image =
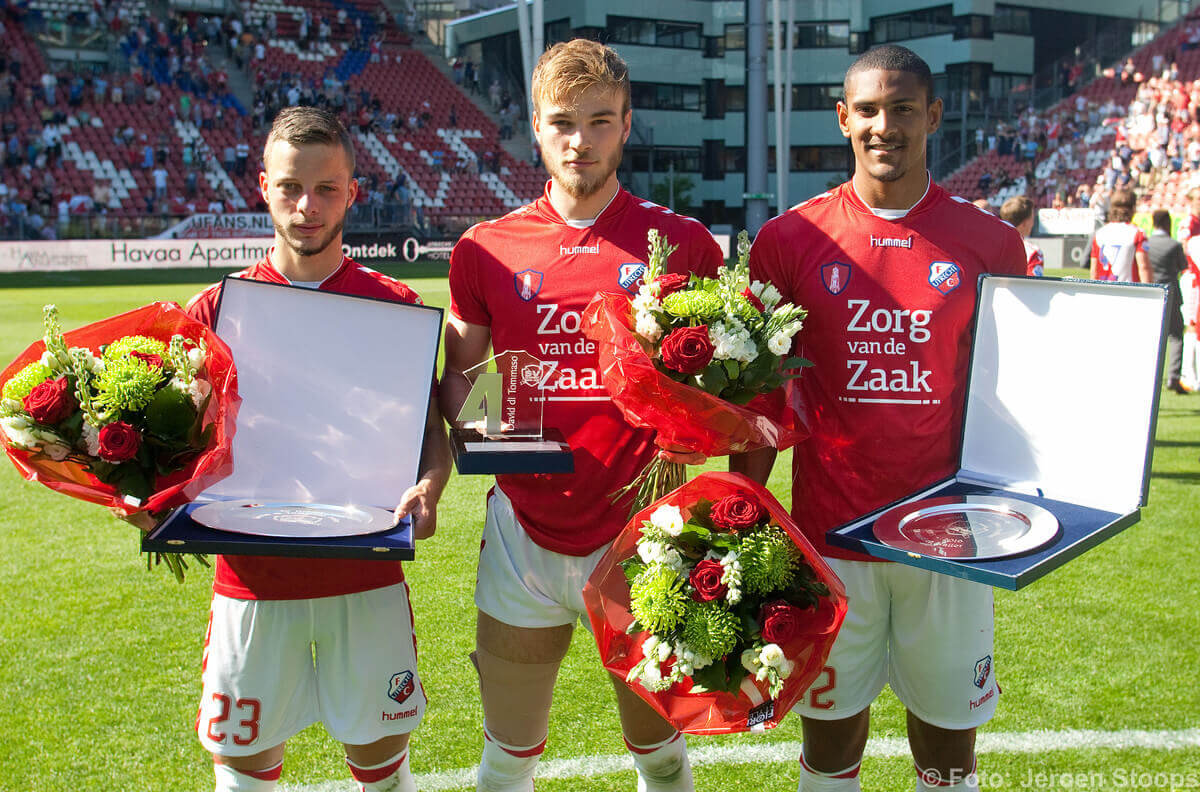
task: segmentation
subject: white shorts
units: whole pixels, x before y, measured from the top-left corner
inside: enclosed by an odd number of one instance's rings
[[[394,734],[408,733],[419,725],[427,702],[417,670],[415,637],[407,585],[403,583],[354,594],[297,600],[241,600],[214,594],[204,655],[203,692],[197,719],[197,732],[203,746],[212,753],[227,756],[247,756],[275,747],[314,722],[322,721],[330,735],[344,744],[365,745]]]
[[[543,628],[575,623],[578,618],[590,629],[581,590],[608,548],[608,544],[586,556],[579,557],[553,552],[534,543],[517,520],[510,502],[497,485],[489,498],[476,580],[475,603],[481,611],[507,625],[530,628]]]
[[[827,558],[829,565],[845,584],[849,608],[825,668],[793,711],[814,719],[831,720],[847,718],[867,708],[888,682],[906,707],[921,720],[941,728],[957,730],[974,728],[988,721],[994,713],[1000,691],[995,679],[993,656],[993,603],[991,587],[895,563],[873,563]]]

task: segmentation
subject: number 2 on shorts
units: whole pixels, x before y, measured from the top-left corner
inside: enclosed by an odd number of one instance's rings
[[[247,709],[250,717],[240,720],[238,725],[243,731],[232,736],[233,743],[242,746],[250,745],[258,738],[259,720],[261,713],[261,702],[255,698],[237,699],[236,707],[240,714],[246,714]],[[217,731],[217,726],[229,719],[234,704],[229,696],[219,693],[212,693],[212,699],[219,704],[220,708],[218,713],[208,720],[207,737],[214,742],[223,743],[227,735],[224,731]]]
[[[825,710],[832,709],[836,703],[831,699],[822,699],[821,697],[833,690],[836,685],[836,672],[834,668],[829,666],[824,666],[822,671],[827,681],[825,685],[811,687],[809,691],[810,700],[809,704],[811,708]]]

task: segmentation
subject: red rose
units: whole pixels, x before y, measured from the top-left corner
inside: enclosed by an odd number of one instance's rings
[[[689,281],[689,276],[684,274],[676,273],[667,273],[656,278],[654,282],[658,285],[659,293],[658,295],[660,300],[664,298],[668,295],[681,290],[686,287]]]
[[[126,422],[118,421],[106,425],[100,429],[98,434],[99,450],[99,456],[103,459],[110,462],[123,462],[135,456],[140,447],[142,439],[138,430]]]
[[[757,525],[764,516],[765,512],[761,505],[754,500],[740,494],[733,494],[721,499],[714,504],[710,513],[713,523],[720,527],[735,531],[741,529],[749,528]]]
[[[681,328],[672,331],[663,341],[661,347],[662,359],[665,366],[684,374],[695,374],[703,370],[712,359],[714,348],[709,339],[707,324]]]
[[[822,597],[815,608],[799,608],[780,599],[763,605],[760,610],[759,617],[763,639],[781,645],[799,636],[808,635],[820,635],[829,632],[834,622],[836,610],[828,598]]]
[[[132,351],[129,356],[143,361],[150,367],[161,368],[163,365],[163,361],[160,355],[152,353],[145,353],[138,351]]]
[[[689,582],[695,590],[691,597],[696,601],[703,602],[714,600],[724,596],[727,591],[728,586],[720,581],[725,570],[718,561],[709,559],[699,561],[689,575]]]
[[[755,309],[761,313],[765,312],[765,306],[753,293],[747,286],[741,293]]]
[[[48,425],[56,424],[65,419],[76,409],[77,403],[71,391],[66,376],[55,379],[47,380],[36,386],[23,400],[23,406],[33,419],[39,423]]]

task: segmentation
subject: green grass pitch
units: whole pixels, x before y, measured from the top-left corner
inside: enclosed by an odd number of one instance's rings
[[[1150,500],[1139,524],[1019,593],[997,592],[996,667],[1005,692],[997,716],[981,732],[980,766],[987,789],[1069,789],[1089,780],[1092,788],[1182,789],[1200,785],[1200,608],[1200,542],[1195,531],[1200,503],[1200,395],[1164,394],[1159,415]],[[0,790],[119,792],[142,790],[202,791],[212,789],[210,761],[192,733],[212,572],[194,567],[180,586],[161,568],[148,573],[138,556],[136,532],[99,509],[21,480],[9,464],[0,466]],[[481,743],[479,698],[467,654],[473,644],[473,575],[488,480],[454,476],[441,504],[438,534],[419,547],[418,560],[408,564],[429,710],[413,741],[412,768],[430,787],[451,788],[445,779],[475,764]],[[635,782],[629,766],[598,760],[624,752],[609,688],[587,631],[579,630],[559,680],[545,765],[585,768],[537,783],[541,792],[632,790]],[[0,363],[6,363],[40,334],[40,308],[55,301],[68,329],[157,299],[182,301],[214,278],[206,272],[164,274],[9,276],[0,279]],[[693,754],[707,757],[695,768],[698,790],[795,790],[798,720],[790,719],[772,733],[721,738],[690,738]],[[876,792],[913,788],[911,762],[902,754],[904,711],[889,691],[873,706],[872,747],[862,769],[863,788]],[[337,747],[317,725],[290,741],[283,782],[290,789],[352,789]],[[428,269],[398,273],[434,305],[447,305],[446,280]],[[786,504],[785,459],[778,464],[771,488]],[[1082,381],[1071,399],[1094,398]],[[1070,412],[1071,402],[1045,407]]]

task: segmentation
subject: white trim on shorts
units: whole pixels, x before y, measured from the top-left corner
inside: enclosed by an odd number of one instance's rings
[[[607,544],[586,556],[573,556],[555,552],[537,545],[519,523],[508,498],[497,485],[489,498],[479,560],[474,601],[481,611],[506,625],[529,628],[544,628],[572,624],[579,620],[590,629],[582,594],[583,587],[608,548]]]
[[[896,563],[878,563],[825,558],[845,585],[850,608],[823,671],[793,711],[810,718],[827,721],[848,718],[869,707],[887,683],[913,715],[934,726],[955,730],[976,728],[993,716],[1000,692],[995,677],[993,643],[993,599],[990,587]]]
[[[367,745],[388,736],[410,732],[420,724],[427,702],[417,670],[417,651],[407,584],[402,583],[353,594],[298,600],[241,600],[214,594],[204,654],[203,691],[196,724],[199,740],[209,752],[225,756],[247,756],[275,747],[314,722],[323,722],[330,735],[344,744]]]

